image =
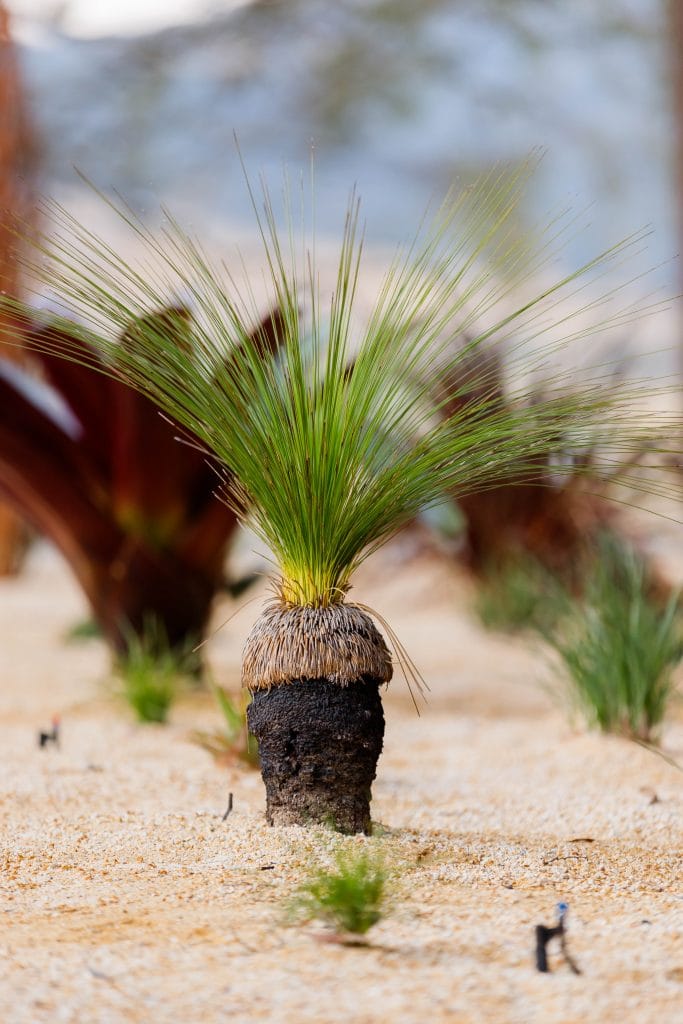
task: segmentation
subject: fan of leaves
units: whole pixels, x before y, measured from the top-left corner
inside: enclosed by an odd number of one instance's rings
[[[290,192],[285,189],[284,234],[267,189],[262,203],[251,193],[264,251],[266,284],[281,315],[283,343],[277,358],[264,359],[258,335],[250,334],[256,303],[251,282],[238,283],[169,217],[157,236],[123,207],[116,207],[144,251],[144,262],[133,265],[65,211],[53,207],[58,230],[43,240],[32,271],[90,323],[81,333],[99,360],[152,400],[209,448],[232,478],[226,497],[238,517],[247,517],[275,556],[278,598],[287,605],[322,606],[343,601],[358,564],[424,507],[438,502],[445,493],[473,494],[500,482],[541,483],[560,436],[573,474],[582,475],[581,454],[592,448],[604,468],[622,464],[647,443],[655,451],[675,436],[665,413],[634,422],[633,402],[659,392],[654,381],[615,386],[600,367],[577,389],[568,386],[568,374],[558,374],[542,400],[534,402],[524,386],[506,403],[490,391],[472,396],[464,407],[434,400],[434,375],[456,379],[471,353],[492,347],[515,350],[516,359],[541,364],[548,352],[634,317],[629,291],[621,305],[619,287],[597,298],[587,283],[624,257],[619,245],[569,274],[553,267],[562,232],[555,222],[548,224],[541,247],[532,236],[521,237],[510,222],[527,177],[523,168],[517,176],[492,172],[474,188],[449,195],[436,216],[390,264],[359,339],[352,336],[363,249],[356,196],[348,207],[331,302],[325,304],[313,244],[296,237]],[[172,286],[191,296],[198,310],[192,346],[178,345],[173,326],[141,317]],[[84,358],[79,346],[41,338],[41,351],[78,361]],[[138,322],[134,345],[119,345],[111,327],[124,327],[132,318]],[[671,488],[652,475],[644,485],[654,494]],[[452,352],[448,337],[470,336],[466,348]]]

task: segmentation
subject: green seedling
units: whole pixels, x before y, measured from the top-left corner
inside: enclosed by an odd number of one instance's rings
[[[330,926],[336,936],[342,939],[363,936],[383,917],[385,907],[387,874],[381,860],[364,851],[359,854],[341,853],[337,856],[334,870],[318,870],[301,888],[290,906],[291,913],[294,919],[306,921],[319,920]]]

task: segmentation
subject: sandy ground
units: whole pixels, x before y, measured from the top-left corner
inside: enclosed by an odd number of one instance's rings
[[[107,688],[108,660],[99,642],[65,644],[64,631],[85,615],[82,599],[58,558],[48,548],[38,547],[23,578],[0,584],[0,686],[2,856],[1,894],[4,925],[0,938],[0,1020],[4,1022],[316,1022],[557,1022],[683,1022],[683,909],[682,776],[661,759],[627,742],[574,731],[540,685],[550,670],[545,658],[522,642],[485,636],[467,614],[467,587],[442,557],[411,555],[404,546],[391,548],[363,568],[356,594],[387,617],[417,661],[433,691],[419,719],[401,682],[392,683],[386,698],[387,738],[374,793],[375,838],[340,838],[326,832],[266,827],[261,777],[245,770],[221,768],[187,738],[192,727],[219,727],[210,699],[197,694],[182,701],[168,727],[137,726]],[[391,912],[372,932],[368,950],[319,943],[314,927],[286,927],[283,907],[307,872],[344,846],[380,848],[392,869]],[[558,899],[570,902],[570,948],[584,973],[575,977],[553,957],[553,974],[538,975],[532,961],[534,925],[551,922]],[[259,605],[246,606],[211,641],[207,654],[220,683],[238,687],[240,647]],[[35,735],[55,711],[64,716],[61,750],[38,750]],[[683,761],[683,714],[676,708],[663,737],[667,752]],[[228,602],[216,611],[216,625],[235,609]],[[234,812],[222,823],[229,790],[234,794]]]

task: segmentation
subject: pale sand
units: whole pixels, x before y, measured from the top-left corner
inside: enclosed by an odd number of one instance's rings
[[[106,690],[107,658],[100,644],[64,645],[62,632],[85,614],[82,599],[56,555],[39,548],[21,580],[0,583],[0,709],[2,732],[2,899],[4,926],[0,940],[0,1022],[18,1022],[317,1022],[558,1022],[683,1022],[683,776],[660,759],[627,742],[573,730],[539,685],[550,670],[544,657],[519,641],[486,636],[467,613],[467,586],[444,558],[411,552],[396,544],[362,570],[355,594],[387,617],[433,687],[428,706],[418,719],[401,680],[393,682],[386,697],[387,736],[374,793],[373,816],[384,828],[378,837],[343,839],[324,832],[265,827],[263,786],[258,774],[221,768],[187,739],[190,728],[219,726],[209,698],[186,698],[167,728],[138,726]],[[283,906],[307,872],[341,846],[380,847],[394,870],[391,913],[370,934],[372,949],[357,949],[319,943],[312,927],[284,927]],[[583,974],[575,978],[555,956],[551,975],[539,975],[532,965],[533,928],[551,922],[559,898],[570,903],[569,942]],[[207,653],[220,683],[237,688],[241,644],[260,605],[251,603],[213,637]],[[37,750],[36,733],[57,710],[64,718],[62,750]],[[676,707],[663,737],[666,750],[683,762],[683,714]],[[234,793],[234,812],[222,823],[229,790]],[[234,610],[226,601],[215,623]]]

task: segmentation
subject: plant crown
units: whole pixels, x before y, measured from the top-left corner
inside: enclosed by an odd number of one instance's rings
[[[604,464],[610,469],[646,443],[660,450],[664,418],[637,427],[628,419],[633,401],[656,390],[650,381],[616,388],[610,368],[598,366],[578,388],[570,386],[571,373],[554,367],[541,401],[530,402],[529,374],[543,373],[551,354],[604,328],[622,326],[635,316],[628,284],[596,295],[587,282],[608,273],[642,237],[637,235],[569,274],[557,269],[569,220],[554,218],[538,233],[519,234],[515,217],[527,172],[492,172],[475,187],[450,194],[437,213],[391,261],[364,327],[355,326],[364,254],[358,200],[353,193],[347,211],[332,294],[327,301],[317,263],[314,223],[309,247],[305,213],[294,215],[291,187],[284,187],[284,230],[265,184],[262,200],[251,192],[265,258],[265,280],[270,300],[279,308],[285,340],[278,354],[264,353],[263,339],[249,335],[261,316],[252,281],[213,264],[202,248],[168,215],[158,235],[147,229],[125,205],[113,203],[146,255],[137,265],[120,255],[61,207],[50,207],[55,230],[40,241],[30,267],[42,288],[47,283],[70,316],[73,309],[85,320],[81,338],[107,359],[111,370],[145,393],[218,456],[226,471],[221,495],[269,546],[276,563],[279,598],[286,604],[320,606],[343,601],[358,563],[425,507],[439,502],[445,495],[485,488],[521,460],[526,479],[534,479],[534,460],[550,451],[564,453],[565,469],[581,472],[580,454],[599,438]],[[503,346],[514,382],[508,408],[487,399],[485,386],[451,417],[440,417],[439,379],[456,379],[474,349]],[[179,345],[177,332],[144,315],[163,307],[178,293],[189,296],[195,317],[190,343]],[[139,325],[121,346],[114,339],[134,316]],[[84,361],[83,348],[67,351],[61,355]],[[664,487],[652,478],[648,491]]]

